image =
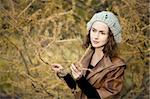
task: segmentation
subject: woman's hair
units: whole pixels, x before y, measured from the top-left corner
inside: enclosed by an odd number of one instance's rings
[[[118,55],[117,51],[118,53],[117,48],[118,50],[117,44],[114,38],[113,34],[109,28],[108,42],[104,45],[104,47],[103,51],[105,55],[111,57],[109,58],[115,57],[119,56]],[[90,35],[90,30],[89,30],[87,35],[86,36],[85,40],[83,44],[83,47],[86,48],[91,44]],[[94,49],[94,47],[91,48]]]

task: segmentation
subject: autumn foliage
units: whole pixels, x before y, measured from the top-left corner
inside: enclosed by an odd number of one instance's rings
[[[70,64],[75,62],[80,59],[85,50],[82,48],[82,44],[87,32],[86,29],[86,24],[96,11],[108,10],[113,12],[119,17],[122,28],[122,36],[123,40],[119,47],[120,55],[126,61],[127,65],[125,73],[125,77],[123,89],[121,93],[123,99],[148,99],[149,97],[150,78],[149,67],[149,51],[150,53],[149,44],[149,21],[148,0],[0,0],[0,98],[17,99],[72,99],[73,96],[70,90],[63,81],[58,78],[51,70],[50,67],[52,63],[59,63],[63,65],[66,69],[69,68]]]

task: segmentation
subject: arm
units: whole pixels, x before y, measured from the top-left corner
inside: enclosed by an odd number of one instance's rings
[[[76,87],[76,82],[75,81],[69,73],[65,76],[64,75],[64,79],[69,88],[74,89],[75,91]]]
[[[94,87],[87,81],[85,77],[82,76],[79,80],[78,79],[75,83],[75,81],[70,74],[67,74],[64,78],[65,81],[69,87],[70,88],[75,90],[76,88],[76,83],[77,81],[77,83],[79,87],[84,93],[88,98],[93,98],[100,99],[100,97],[98,93]]]
[[[65,76],[64,75],[64,79],[67,84],[69,87],[70,88],[75,90],[76,88],[76,83],[77,81],[77,83],[79,87],[84,93],[88,98],[93,98],[100,99],[100,97],[98,93],[94,87],[87,81],[85,77],[82,76],[79,80],[78,79],[75,83],[75,81],[69,73]]]
[[[87,81],[85,77],[82,76],[78,81],[77,79],[77,83],[79,87],[87,97],[91,99],[92,98],[97,99],[101,99],[96,89],[97,88],[95,88]]]
[[[59,64],[52,64],[51,67],[52,70],[56,72],[56,73],[59,78],[63,78],[69,87],[70,88],[74,90],[76,89],[76,83],[70,74],[65,71],[67,70],[63,70],[65,69]]]
[[[100,99],[100,97],[98,93],[94,87],[90,84],[82,74],[82,70],[79,69],[76,65],[72,64],[70,68],[72,72],[72,76],[73,76],[75,80],[76,78],[76,81],[79,87],[88,98],[93,98]]]

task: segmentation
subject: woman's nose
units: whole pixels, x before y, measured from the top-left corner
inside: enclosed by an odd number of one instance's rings
[[[99,34],[99,32],[96,32],[94,36],[96,38],[98,38]]]

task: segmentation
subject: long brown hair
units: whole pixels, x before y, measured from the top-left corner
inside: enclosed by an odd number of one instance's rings
[[[111,57],[109,58],[116,57],[118,56],[118,49],[117,51],[118,47],[117,44],[114,38],[113,34],[109,28],[109,32],[108,35],[109,33],[108,37],[108,41],[104,46],[104,47],[103,51],[105,55]],[[83,47],[86,48],[91,44],[90,35],[90,30],[89,30],[87,35],[86,36],[85,41],[84,39]],[[94,50],[94,47],[91,48]]]

